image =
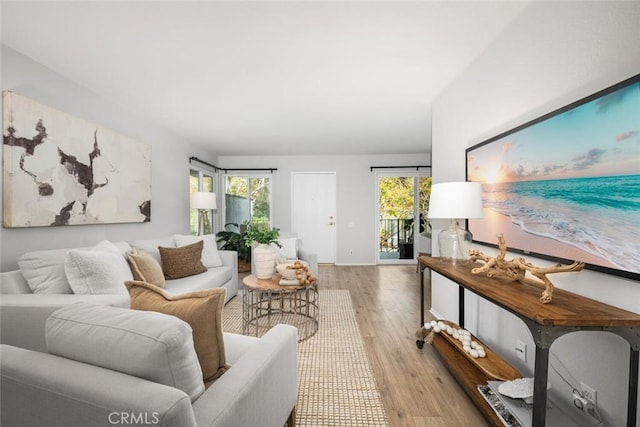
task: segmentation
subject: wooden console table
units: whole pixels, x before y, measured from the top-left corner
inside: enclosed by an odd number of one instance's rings
[[[532,426],[539,427],[545,426],[549,353],[549,348],[556,339],[566,334],[579,331],[604,331],[616,334],[626,340],[630,346],[629,378],[627,412],[627,427],[635,427],[637,418],[638,381],[640,346],[640,315],[599,302],[564,290],[556,288],[552,303],[542,304],[539,299],[541,291],[540,287],[515,281],[489,278],[481,274],[476,275],[471,273],[472,264],[468,262],[455,264],[448,263],[439,258],[424,256],[419,258],[421,295],[423,295],[424,277],[424,269],[428,268],[459,284],[460,326],[464,328],[464,288],[512,313],[522,320],[530,330],[535,343],[534,401],[533,405]],[[421,303],[421,327],[424,322],[424,299]]]

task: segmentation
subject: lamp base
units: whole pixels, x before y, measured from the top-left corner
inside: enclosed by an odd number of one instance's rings
[[[472,239],[472,235],[470,232],[459,227],[457,220],[452,220],[452,225],[448,228],[443,230],[439,233],[438,240],[439,253],[441,258],[452,263],[457,263],[466,262],[469,258],[469,250],[471,249]]]

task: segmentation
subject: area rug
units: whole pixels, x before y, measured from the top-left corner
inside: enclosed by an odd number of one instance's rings
[[[298,344],[298,364],[299,378],[296,425],[302,427],[360,426],[364,427],[377,426],[383,427],[389,425],[384,407],[376,385],[375,378],[364,348],[364,343],[360,334],[348,290],[321,290],[319,294],[319,330],[314,336]],[[227,304],[224,311],[224,330],[228,332],[242,333],[242,299],[240,294]]]

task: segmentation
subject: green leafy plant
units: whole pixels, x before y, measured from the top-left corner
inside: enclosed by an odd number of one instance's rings
[[[279,247],[282,247],[279,241],[280,231],[278,228],[270,228],[264,224],[249,224],[245,236],[245,244],[249,247],[251,247],[251,243],[255,241],[260,244],[266,244],[268,245],[273,243]]]
[[[235,227],[238,231],[228,230],[221,231],[216,234],[218,243],[223,243],[220,247],[221,250],[230,250],[238,252],[238,258],[242,260],[250,261],[251,255],[250,245],[246,245],[246,233],[248,225],[248,222],[244,222],[241,226],[236,223],[231,223],[225,224],[225,229],[231,226]]]

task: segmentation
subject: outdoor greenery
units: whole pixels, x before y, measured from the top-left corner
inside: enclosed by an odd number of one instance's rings
[[[400,252],[400,258],[409,258],[413,256],[414,229],[415,216],[414,207],[414,186],[416,181],[414,176],[391,176],[381,178],[379,184],[380,198],[379,202],[380,216],[380,250],[386,252]],[[426,218],[431,188],[431,177],[421,176],[417,181],[419,186],[418,215],[420,233],[429,227]]]
[[[385,177],[380,180],[380,214],[382,218],[408,219],[413,217],[414,195],[414,177]],[[426,216],[429,200],[431,188],[431,177],[421,177],[419,180],[419,212]]]
[[[229,176],[226,180],[226,193],[246,198],[249,196],[251,203],[251,223],[270,223],[270,178],[266,177]]]

